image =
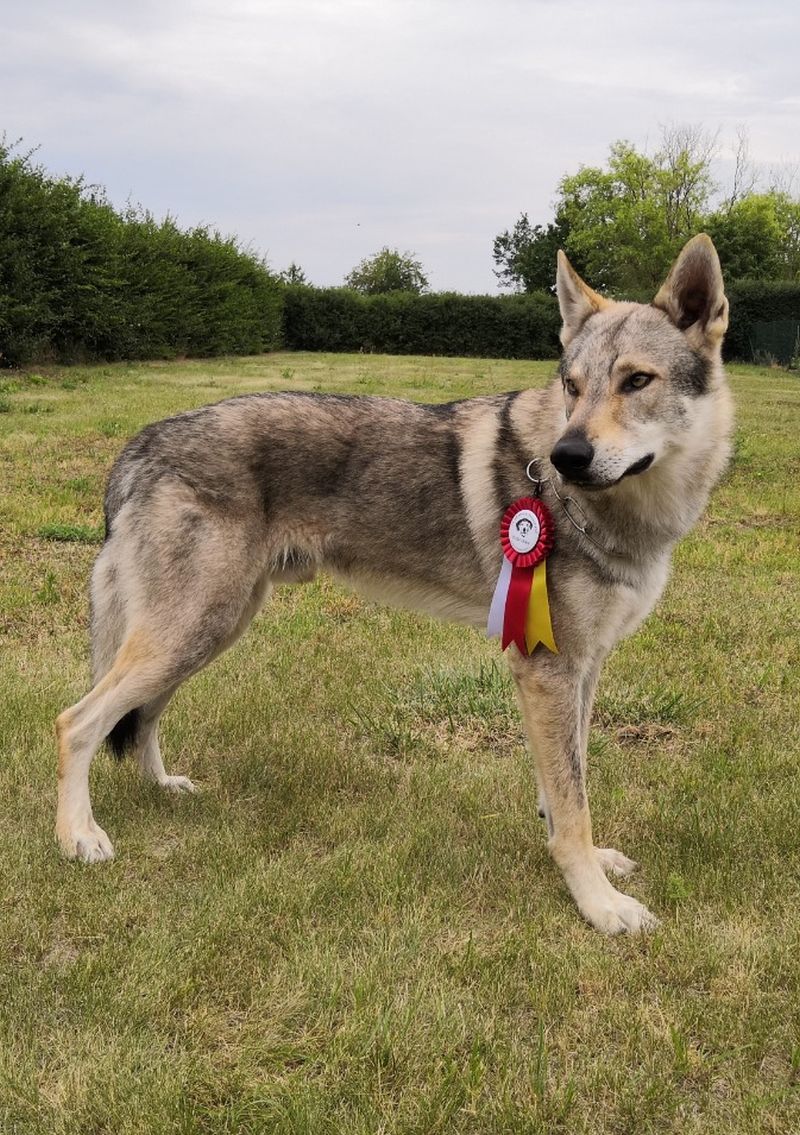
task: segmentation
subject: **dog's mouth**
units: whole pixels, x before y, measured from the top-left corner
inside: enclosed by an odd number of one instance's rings
[[[652,452],[630,466],[622,475],[620,480],[626,477],[638,475],[648,469],[653,462],[655,456]]]
[[[562,476],[563,480],[586,492],[600,492],[611,488],[618,484],[627,477],[641,474],[651,466],[656,456],[651,453],[635,462],[614,481],[601,481]]]

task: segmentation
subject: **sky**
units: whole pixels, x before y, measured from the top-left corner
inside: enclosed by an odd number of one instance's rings
[[[82,175],[106,188],[113,203],[138,202],[160,217],[169,212],[184,226],[205,223],[238,237],[279,271],[295,261],[315,285],[339,285],[352,267],[384,246],[410,252],[422,263],[434,291],[497,292],[491,243],[525,211],[533,223],[550,221],[559,179],[583,165],[604,164],[610,143],[623,137],[652,153],[665,126],[695,125],[720,134],[715,173],[722,186],[730,176],[736,131],[746,129],[752,159],[765,176],[772,167],[800,168],[800,7],[795,0],[659,0],[221,0],[0,0],[0,134],[39,148],[35,159],[54,174]]]

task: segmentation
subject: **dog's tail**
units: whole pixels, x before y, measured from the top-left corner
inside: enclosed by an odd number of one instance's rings
[[[115,758],[122,759],[135,747],[138,737],[141,718],[141,708],[136,708],[125,714],[113,727],[105,739],[110,747]]]

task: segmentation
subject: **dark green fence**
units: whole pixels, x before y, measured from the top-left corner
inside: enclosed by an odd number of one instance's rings
[[[754,361],[770,363],[776,362],[787,366],[800,359],[800,319],[784,319],[754,323],[751,330],[751,350]]]

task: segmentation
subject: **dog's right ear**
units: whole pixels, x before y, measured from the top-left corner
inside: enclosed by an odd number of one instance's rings
[[[609,302],[589,287],[573,268],[563,251],[557,250],[557,293],[562,320],[560,339],[563,346],[567,346],[590,316],[608,306]]]
[[[711,239],[705,234],[699,234],[690,240],[682,250],[665,281],[653,301],[653,305],[663,310],[677,327],[684,332],[695,349],[708,352],[718,351],[728,325],[728,301],[725,295],[719,259]]]

